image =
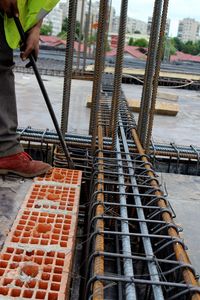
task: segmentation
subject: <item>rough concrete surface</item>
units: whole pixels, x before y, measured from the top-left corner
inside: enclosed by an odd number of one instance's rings
[[[29,188],[32,183],[32,180],[22,180],[22,179],[18,177],[6,176],[0,176],[0,250],[10,229],[15,219],[21,205]]]
[[[176,117],[172,116],[162,116],[156,115],[153,132],[153,137],[155,141],[168,142],[174,142],[187,145],[193,144],[198,146],[200,143],[200,133],[199,135],[200,121],[199,115],[200,107],[200,92],[186,90],[166,88],[161,87],[158,91],[165,93],[173,93],[179,96],[179,100],[180,110]],[[44,129],[48,128],[53,130],[53,125],[49,115],[44,101],[34,75],[16,73],[16,89],[18,108],[19,122],[19,126],[27,126],[29,125],[36,128]],[[69,132],[83,134],[87,134],[88,132],[90,109],[86,107],[86,103],[87,97],[91,95],[92,89],[92,82],[76,80],[72,80],[72,85],[70,110],[69,125]],[[59,77],[43,76],[45,85],[49,94],[50,98],[58,119],[60,121],[62,103],[63,87],[63,78]],[[129,99],[133,98],[140,99],[143,86],[123,84],[122,88]],[[136,120],[139,114],[135,113]],[[163,137],[163,132],[165,133]]]
[[[174,142],[180,145],[189,145],[193,144],[199,146],[200,144],[200,135],[199,131],[200,125],[200,120],[199,116],[200,108],[200,91],[193,91],[181,89],[159,87],[159,91],[162,92],[175,93],[173,94],[180,96],[178,101],[180,110],[176,117],[172,116],[165,116],[155,115],[153,133],[153,137],[154,141],[165,142]],[[123,89],[127,98],[133,98],[140,99],[142,91],[142,86],[132,85],[126,85],[128,84],[122,86]],[[134,113],[137,120],[139,114]]]
[[[50,129],[54,129],[53,124],[50,117],[44,100],[35,78],[33,75],[16,73],[15,76],[18,111],[19,127],[25,127],[30,126],[34,128],[43,129],[49,128]],[[73,133],[88,134],[88,126],[90,110],[85,107],[86,97],[87,99],[88,94],[91,94],[92,82],[81,81],[77,81],[73,80],[72,85],[70,109],[69,120],[69,132]],[[59,123],[61,118],[62,101],[63,91],[63,78],[59,77],[43,76],[44,82]]]
[[[175,223],[183,227],[183,233],[181,233],[181,237],[183,237],[185,243],[188,247],[188,251],[190,259],[198,274],[200,274],[200,240],[199,236],[200,220],[200,177],[171,174],[161,173],[163,174],[159,174],[161,182],[166,184],[168,194],[168,198],[176,214]]]

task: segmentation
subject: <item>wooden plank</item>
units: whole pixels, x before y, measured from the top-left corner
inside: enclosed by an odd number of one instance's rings
[[[200,76],[195,74],[189,74],[173,72],[161,71],[160,73],[160,77],[168,78],[173,79],[191,80],[200,81]],[[142,76],[144,75],[145,71],[144,69],[137,69],[127,68],[123,68],[123,75]],[[114,68],[112,67],[106,67],[104,72],[106,73],[110,73],[114,74]],[[94,65],[91,65],[86,68],[86,71],[90,71],[90,72],[94,71]]]
[[[155,113],[161,115],[176,116],[178,114],[179,110],[179,104],[177,103],[173,103],[157,102],[156,104],[156,108]],[[140,100],[128,100],[129,108],[131,111],[135,112],[139,112],[140,110]]]
[[[164,102],[158,101],[156,104],[156,108],[155,113],[161,115],[175,116],[178,114],[179,110],[179,104],[175,102],[171,103]],[[130,111],[137,112],[141,111],[140,110],[140,100],[136,99],[129,99],[128,102],[129,107]],[[86,106],[87,108],[91,108],[91,98],[89,95],[87,98]]]

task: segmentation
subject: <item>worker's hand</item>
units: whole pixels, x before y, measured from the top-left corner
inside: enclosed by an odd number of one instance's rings
[[[24,61],[28,58],[31,53],[33,53],[35,57],[35,59],[37,59],[39,51],[39,43],[40,33],[40,29],[42,22],[40,22],[37,24],[31,29],[27,32],[27,36],[26,43],[25,45],[22,45],[21,49],[23,49],[21,52],[21,59]]]
[[[19,13],[17,5],[17,0],[0,0],[0,9],[4,11],[7,15],[8,17],[12,17],[14,16],[18,17],[19,15]]]

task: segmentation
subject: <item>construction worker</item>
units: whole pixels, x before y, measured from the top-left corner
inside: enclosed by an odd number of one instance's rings
[[[25,31],[27,32],[27,41],[21,56],[22,60],[26,60],[31,52],[34,51],[36,56],[38,56],[40,28],[42,23],[42,19],[53,7],[59,0],[39,0],[41,1],[31,0],[27,1],[23,0],[0,0],[0,107],[0,174],[14,173],[24,177],[33,177],[47,172],[51,167],[50,165],[42,162],[33,160],[27,153],[25,153],[19,141],[19,137],[16,132],[18,123],[17,115],[13,69],[14,65],[13,60],[13,52],[12,48],[19,46],[20,38],[12,16],[16,16],[20,18]]]

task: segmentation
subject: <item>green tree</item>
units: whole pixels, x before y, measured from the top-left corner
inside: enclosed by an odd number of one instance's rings
[[[97,38],[97,34],[92,34],[94,35],[90,35],[88,38],[88,44],[91,45],[96,43]]]
[[[133,44],[133,46],[144,47],[148,47],[148,41],[145,39],[143,38],[139,38],[141,39],[136,39]]]
[[[80,29],[81,26],[79,21],[76,21],[75,37],[75,39],[79,41],[80,39],[81,41],[83,37],[81,36]]]
[[[59,37],[63,39],[66,38],[68,25],[68,19],[67,17],[63,20],[61,32],[58,34],[58,38]],[[75,40],[82,40],[83,38],[82,34],[80,37],[80,22],[78,21],[76,21],[75,36]]]
[[[189,54],[196,55],[197,53],[197,51],[195,43],[192,42],[194,41],[186,41],[188,42],[184,43],[183,48],[183,52]]]
[[[67,31],[68,23],[68,18],[67,17],[63,20],[61,32],[66,32]]]
[[[43,24],[40,30],[40,34],[43,35],[49,36],[53,34],[52,33],[53,27],[51,22],[48,24]]]
[[[173,39],[166,36],[165,36],[163,48],[163,53],[162,57],[165,61],[169,61],[170,60],[170,56],[175,54],[177,50],[174,45],[174,43]]]
[[[184,43],[177,37],[175,37],[171,39],[171,42],[175,48],[179,51],[182,51],[183,49]]]
[[[134,40],[132,36],[129,40],[128,44],[129,46],[133,46],[134,42]]]

